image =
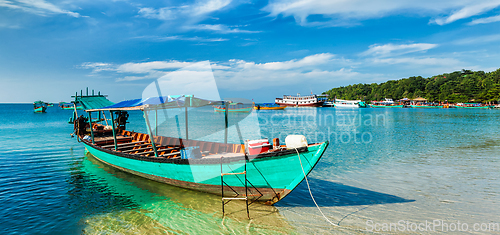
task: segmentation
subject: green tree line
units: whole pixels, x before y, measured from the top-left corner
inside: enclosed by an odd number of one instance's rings
[[[424,78],[420,76],[387,81],[379,84],[375,83],[369,84],[356,84],[343,87],[334,88],[323,93],[328,94],[330,99],[337,98],[337,99],[356,100],[358,99],[367,101],[382,100],[385,98],[391,98],[395,100],[405,98],[414,99],[412,98],[422,97],[432,101],[447,101],[451,103],[470,102],[496,102],[500,100],[500,68],[495,71],[486,73],[482,71],[477,71],[465,70]]]

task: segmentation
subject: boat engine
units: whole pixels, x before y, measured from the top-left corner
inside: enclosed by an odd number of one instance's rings
[[[81,116],[77,118],[74,122],[74,128],[76,132],[77,136],[84,135],[86,134],[86,128],[88,124],[88,118],[87,118],[82,115]]]
[[[128,112],[124,111],[117,111],[114,113],[118,116],[117,117],[115,120],[116,128],[121,130],[125,130],[126,128],[126,124],[129,116]]]

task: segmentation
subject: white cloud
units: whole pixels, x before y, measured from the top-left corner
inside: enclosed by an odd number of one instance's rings
[[[116,71],[116,65],[108,63],[96,62],[86,62],[77,67],[84,69],[91,69],[93,73],[97,73],[103,71]]]
[[[397,45],[389,43],[390,44],[380,45],[375,44],[370,46],[368,50],[359,55],[366,56],[376,56],[385,57],[390,56],[401,55],[416,52],[424,52],[430,49],[434,48],[438,46],[437,44],[421,43],[407,44],[403,44]]]
[[[346,26],[358,24],[359,21],[385,17],[391,15],[409,14],[427,17],[438,17],[431,21],[440,25],[447,24],[460,19],[464,19],[472,16],[484,13],[496,7],[500,6],[500,2],[496,0],[483,1],[471,0],[444,0],[440,1],[424,0],[417,1],[409,0],[384,0],[380,1],[358,0],[276,0],[270,2],[263,10],[269,12],[271,16],[293,16],[297,23],[306,26]],[[310,22],[308,17],[313,15],[319,15],[323,17],[323,20]],[[450,15],[446,17],[439,17],[441,15]]]
[[[208,24],[199,24],[197,25],[185,26],[186,30],[187,29],[201,30],[212,31],[224,34],[233,33],[260,33],[260,31],[256,31],[244,30],[234,27],[230,27],[225,25],[219,24],[210,25]]]
[[[484,18],[476,19],[470,22],[468,25],[472,25],[483,24],[491,23],[500,21],[500,15],[495,15],[497,16],[493,16]]]
[[[216,42],[227,41],[230,39],[222,38],[205,38],[196,36],[192,37],[188,37],[179,35],[175,35],[171,36],[146,36],[134,37],[137,39],[144,39],[154,41],[177,41],[175,40],[184,41],[188,41],[207,42]]]
[[[463,63],[453,58],[436,58],[428,57],[420,58],[412,57],[408,57],[406,58],[376,58],[372,60],[373,63],[384,64],[388,64],[392,65],[397,64],[405,64],[417,66],[425,65],[426,66],[450,66],[454,67]]]
[[[165,70],[177,69],[193,64],[190,62],[181,62],[173,60],[171,61],[158,61],[138,63],[126,63],[121,65],[116,68],[117,73],[133,73],[137,74],[146,73],[151,73],[152,71]]]
[[[492,35],[489,35],[473,37],[465,38],[454,41],[453,44],[463,45],[472,44],[477,44],[493,42],[500,41],[500,34],[496,34]]]
[[[229,26],[221,24],[201,24],[199,23],[209,18],[218,11],[222,11],[228,9],[231,2],[231,0],[205,0],[201,1],[198,1],[190,5],[172,6],[159,8],[157,9],[149,7],[141,7],[138,12],[139,16],[144,18],[160,20],[164,22],[163,27],[167,27],[171,30],[184,31],[190,31],[194,30],[199,31],[209,31],[222,34],[237,33],[257,33],[261,31],[253,31],[240,29],[241,26]]]
[[[77,18],[82,16],[78,13],[62,9],[62,8],[51,3],[47,2],[43,0],[0,0],[0,7],[5,7],[13,9],[21,10],[26,12],[42,16],[47,16],[51,14],[65,14]]]
[[[139,16],[150,19],[155,19],[167,21],[168,20],[175,20],[179,19],[193,22],[198,22],[202,20],[207,18],[209,14],[220,10],[227,6],[231,3],[231,0],[207,0],[205,1],[199,1],[191,5],[183,5],[179,6],[165,7],[157,9],[146,7],[139,8]]]
[[[260,63],[237,59],[209,63],[212,69],[219,88],[234,91],[242,91],[265,90],[271,92],[276,88],[313,89],[323,91],[336,85],[345,85],[362,82],[362,83],[381,82],[386,80],[412,76],[428,76],[445,72],[450,72],[466,68],[473,69],[477,67],[462,62],[458,57],[465,57],[453,54],[409,56],[411,52],[423,52],[436,47],[436,44],[416,43],[412,44],[395,45],[391,44],[371,46],[368,50],[364,52],[367,56],[354,61],[329,53],[321,53],[294,59],[278,61],[272,61]],[[93,69],[93,73],[111,71],[118,82],[158,79],[165,76],[178,69],[190,67],[190,70],[196,70],[196,62],[170,60],[168,61],[133,62],[116,65],[112,65],[105,63],[84,63],[81,68]]]
[[[447,17],[442,18],[438,18],[434,20],[436,24],[441,25],[448,24],[455,21],[484,13],[499,6],[500,6],[500,1],[491,1],[479,2],[479,0],[476,4],[468,5],[455,12],[451,15]]]
[[[333,80],[331,79],[344,80],[354,78],[358,79],[363,78],[369,79],[373,75],[368,75],[353,71],[350,65],[354,65],[355,63],[330,53],[323,53],[307,56],[300,59],[262,63],[234,59],[224,62],[211,63],[211,67],[214,72],[218,84],[221,88],[237,90],[249,90],[272,86],[290,85],[299,84],[312,80],[319,82],[323,81],[325,82]],[[112,71],[116,73],[117,81],[129,81],[149,79],[157,79],[166,75],[175,70],[189,66],[191,70],[195,69],[198,63],[194,62],[172,61],[158,61],[134,63],[127,63],[119,65],[115,65],[104,63],[84,63],[79,68],[92,69],[94,73],[105,71]]]

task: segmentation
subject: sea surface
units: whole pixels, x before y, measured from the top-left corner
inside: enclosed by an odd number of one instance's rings
[[[247,217],[244,204],[235,201],[228,204],[226,217],[222,216],[221,197],[165,185],[110,168],[93,158],[76,139],[71,137],[73,126],[67,122],[73,111],[50,106],[45,114],[33,113],[31,104],[0,104],[0,234],[255,234],[336,234],[405,233],[428,234],[433,233],[500,234],[500,228],[494,227],[500,220],[500,110],[448,109],[383,109],[287,108],[283,111],[256,111],[249,114],[229,114],[229,120],[243,120],[237,124],[231,121],[229,142],[239,142],[238,127],[244,139],[279,137],[282,143],[288,134],[305,134],[309,143],[329,141],[330,145],[320,161],[308,177],[310,188],[318,206],[331,223],[325,219],[311,198],[306,182],[302,182],[291,194],[272,207],[256,203],[250,206],[250,221]],[[217,140],[223,142],[224,115],[215,113],[209,108],[189,116],[189,137],[204,140]],[[177,119],[168,118],[165,129],[157,128],[162,133],[185,136],[185,118],[179,109]],[[146,132],[142,113],[131,111],[129,129]]]

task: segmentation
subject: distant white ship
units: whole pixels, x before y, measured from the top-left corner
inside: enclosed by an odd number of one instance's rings
[[[336,99],[334,100],[335,108],[365,108],[367,107],[365,103],[366,102],[364,102],[360,100],[346,100]]]
[[[297,96],[284,95],[283,98],[277,98],[275,99],[275,103],[282,106],[315,106],[313,107],[322,106],[325,99],[321,99],[319,96],[315,95],[304,96],[300,96],[300,94],[297,94]]]

